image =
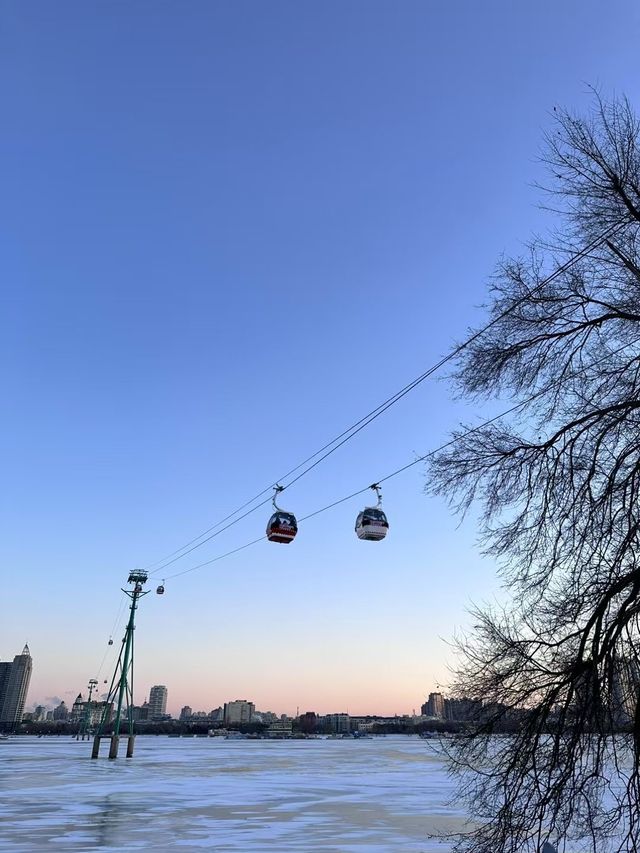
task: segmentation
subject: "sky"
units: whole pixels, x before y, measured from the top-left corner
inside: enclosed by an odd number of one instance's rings
[[[589,84],[640,101],[637,54],[640,12],[632,0],[612,0],[605,15],[596,0],[451,2],[351,0],[245,2],[0,0],[0,285],[0,439],[3,487],[0,496],[0,659],[11,659],[28,640],[35,661],[28,703],[72,700],[91,677],[109,678],[121,638],[128,571],[160,561],[263,489],[429,367],[482,320],[488,280],[501,254],[520,254],[531,235],[554,225],[533,182],[542,179],[541,142],[555,104],[584,112],[590,108]],[[180,577],[170,576],[261,537],[271,510],[266,505],[151,579],[136,620],[135,700],[142,703],[154,683],[168,686],[171,713],[186,704],[205,711],[238,697],[275,712],[411,713],[438,684],[447,684],[453,635],[470,627],[469,606],[502,595],[495,564],[480,554],[474,513],[461,523],[444,501],[425,494],[425,469],[419,464],[385,484],[383,502],[391,527],[383,543],[357,541],[353,527],[363,496],[306,521],[290,546],[263,542]],[[367,486],[444,442],[458,422],[475,423],[490,410],[459,401],[445,374],[424,383],[283,494],[280,504],[300,517]],[[157,582],[166,577],[164,597],[153,594]]]

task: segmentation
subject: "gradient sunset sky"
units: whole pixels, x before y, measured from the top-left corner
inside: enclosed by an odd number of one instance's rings
[[[145,566],[175,550],[265,487],[436,361],[481,318],[487,283],[499,255],[524,252],[528,237],[553,225],[533,184],[546,176],[537,159],[554,105],[589,110],[588,83],[629,97],[640,110],[638,66],[639,6],[630,0],[560,2],[364,0],[289,2],[0,0],[2,105],[0,223],[2,314],[0,336],[2,477],[0,659],[13,658],[28,640],[35,663],[28,704],[62,697],[69,704],[92,676],[109,677],[122,633],[121,588],[131,568]],[[495,564],[479,555],[473,516],[461,525],[444,502],[424,495],[424,469],[416,466],[383,488],[391,529],[384,543],[358,542],[352,529],[361,497],[308,521],[288,547],[265,542],[167,583],[165,596],[148,595],[141,603],[136,630],[136,702],[142,702],[153,684],[167,684],[172,713],[185,704],[205,711],[237,697],[278,712],[410,713],[447,675],[450,637],[468,625],[468,605],[500,594]],[[454,399],[447,381],[427,381],[283,495],[282,505],[301,517],[376,480],[439,444],[460,421],[475,422],[488,414]],[[262,535],[270,508],[264,507],[166,570],[157,581]]]

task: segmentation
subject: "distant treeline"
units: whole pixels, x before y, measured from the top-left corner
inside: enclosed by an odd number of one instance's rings
[[[206,736],[210,730],[221,729],[239,732],[243,734],[264,734],[270,726],[266,723],[256,722],[245,724],[236,723],[225,725],[221,723],[198,722],[184,722],[176,720],[154,722],[148,721],[135,721],[134,726],[135,733],[143,735],[197,735]],[[409,721],[399,720],[395,722],[373,723],[370,734],[417,734],[426,732],[455,733],[464,731],[464,723],[451,721],[425,721],[414,724]],[[34,735],[73,736],[78,733],[79,726],[78,722],[56,721],[27,721],[15,729],[15,734]],[[317,726],[299,725],[295,719],[292,724],[292,734],[331,734],[334,730],[320,722]],[[127,732],[127,725],[124,720],[121,725],[121,733]],[[112,724],[105,728],[105,734],[111,733]]]
[[[481,727],[489,733],[506,734],[519,731],[527,722],[528,712],[503,710],[493,715],[485,714],[474,721],[424,720],[414,723],[410,718],[382,721],[370,720],[360,733],[378,735],[388,734],[463,733],[471,729]],[[260,735],[267,732],[270,724],[260,722],[224,724],[219,723],[170,720],[160,721],[136,721],[133,728],[136,734],[147,735],[206,736],[210,730],[222,729],[248,734]],[[14,734],[58,736],[75,736],[79,728],[78,722],[58,721],[28,721],[12,728]],[[302,718],[292,721],[292,734],[331,734],[336,732],[329,723],[322,718],[312,721]],[[614,729],[623,734],[633,729],[630,724],[622,723]],[[121,725],[121,734],[127,733],[127,724],[124,720]],[[554,722],[550,719],[547,731],[554,732]],[[105,735],[111,732],[113,723],[105,729]],[[350,734],[356,732],[355,720]]]

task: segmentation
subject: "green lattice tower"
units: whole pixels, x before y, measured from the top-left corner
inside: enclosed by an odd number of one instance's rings
[[[88,683],[88,699],[85,704],[85,708],[82,719],[80,722],[78,732],[76,736],[76,740],[85,740],[85,736],[88,740],[90,736],[91,720],[91,712],[92,694],[97,688],[98,683],[97,679],[90,679]]]
[[[130,572],[128,583],[133,584],[133,589],[123,589],[124,593],[131,599],[130,614],[122,642],[121,648],[99,725],[94,740],[91,758],[98,758],[101,737],[110,737],[109,759],[117,759],[122,718],[122,710],[126,702],[127,714],[128,742],[126,758],[132,757],[135,739],[133,713],[133,673],[135,616],[138,600],[149,592],[142,589],[147,580],[147,572],[140,570]],[[111,735],[105,734],[114,705],[117,707]]]

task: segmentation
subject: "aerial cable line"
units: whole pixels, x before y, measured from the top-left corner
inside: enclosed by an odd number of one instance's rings
[[[464,341],[452,349],[449,353],[362,418],[357,421],[285,474],[278,478],[276,482],[281,483],[297,472],[297,476],[281,487],[281,491],[293,485],[374,421],[418,386],[465,350],[487,331],[507,316],[532,295],[542,289],[561,275],[574,264],[588,255],[591,251],[623,228],[628,222],[622,221],[610,226],[601,234],[584,247],[572,255],[562,264],[519,299]],[[273,489],[273,485],[270,485],[205,531],[163,558],[148,565],[147,569],[153,568],[155,574],[198,548],[249,515],[271,499],[266,499],[238,517],[234,519],[237,514]],[[215,530],[228,521],[221,530]]]
[[[168,560],[205,536],[209,533],[222,525],[227,521],[257,500],[265,494],[271,492],[273,487],[269,486],[261,492],[243,504],[235,510],[191,540],[184,545],[162,558],[146,566],[146,569],[151,569],[163,562],[167,566],[169,564],[164,562]],[[253,509],[256,509],[271,500],[270,496]],[[152,574],[157,573],[161,569],[156,569]],[[210,537],[206,541],[214,537]]]
[[[117,629],[118,626],[121,619],[126,599],[124,593],[121,597],[116,616],[109,637],[112,638]],[[96,679],[99,679],[101,673],[108,655],[112,649],[110,646],[107,646],[97,671],[95,674]]]
[[[453,445],[463,438],[481,430],[525,406],[548,391],[553,385],[558,385],[580,374],[626,349],[640,343],[640,336],[632,341],[624,344],[592,363],[576,371],[569,377],[564,376],[547,386],[540,389],[525,399],[494,416],[450,439],[436,448],[429,451],[381,478],[377,480],[373,487],[378,486]],[[224,559],[267,539],[266,535],[262,535],[236,548],[169,576],[167,580],[175,578],[212,564]],[[369,485],[335,501],[298,519],[299,524],[369,491],[373,486]]]
[[[214,563],[239,552],[266,539],[266,534],[259,537],[232,550],[217,556],[211,559],[172,575],[167,576],[167,580],[172,579],[191,572],[210,564]]]
[[[562,265],[508,308],[452,350],[426,371],[382,404],[376,409],[352,427],[353,432],[342,440],[304,470],[282,489],[288,488],[304,476],[388,409],[421,383],[462,352],[493,326],[509,314],[533,294],[554,280],[575,263],[586,255],[616,231],[622,228],[623,222],[611,226],[601,235],[577,253],[573,255]],[[347,431],[324,447],[328,447],[338,441]],[[321,453],[325,448],[321,448],[311,459]]]
[[[271,497],[268,497],[223,527],[208,536],[201,541],[171,559],[169,559],[150,572],[150,576],[159,574],[167,567],[186,556],[193,551],[205,544],[209,541],[222,533],[267,503],[271,503]]]
[[[438,447],[419,457],[397,470],[376,481],[378,485],[405,471],[448,447],[460,439],[487,426],[528,403],[528,399],[515,405],[481,424],[466,431],[461,435],[452,439]],[[167,577],[166,580],[170,580],[212,564],[260,542],[267,539],[265,534],[239,547]],[[327,511],[360,495],[370,491],[371,485],[358,490],[298,519],[298,524]]]

